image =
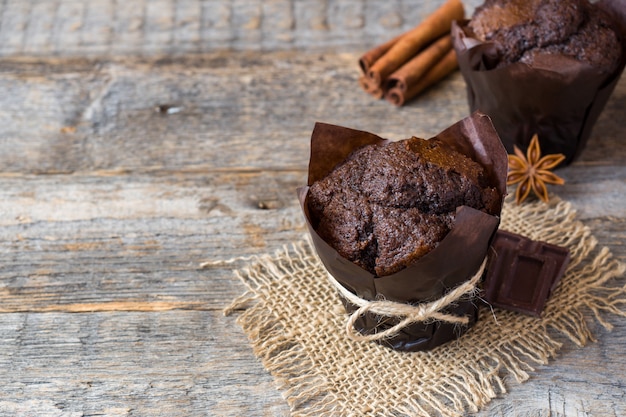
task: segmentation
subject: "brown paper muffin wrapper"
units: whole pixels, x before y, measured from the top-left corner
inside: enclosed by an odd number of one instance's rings
[[[471,37],[466,24],[470,21],[453,22],[452,29],[453,42],[461,72],[466,82],[468,103],[471,111],[480,111],[490,116],[507,151],[512,154],[514,145],[525,151],[533,135],[538,134],[543,154],[563,153],[566,157],[565,164],[569,164],[577,158],[585,148],[593,127],[606,104],[617,83],[626,63],[625,29],[626,25],[626,2],[618,0],[605,0],[596,4],[610,12],[614,16],[622,37],[622,58],[617,68],[610,74],[604,73],[572,58],[560,55],[546,56],[531,66],[523,63],[515,63],[497,68],[498,54],[496,45],[491,42],[483,42]]]
[[[307,203],[308,190],[310,185],[327,175],[356,149],[369,144],[385,144],[389,141],[367,132],[317,122],[312,134],[308,186],[298,188],[298,195],[315,249],[327,271],[343,286],[361,298],[368,300],[384,299],[404,303],[418,303],[436,300],[461,283],[471,278],[477,271],[485,258],[491,239],[499,225],[499,216],[495,216],[464,206],[458,207],[454,226],[436,248],[421,258],[414,264],[392,275],[377,277],[340,255],[317,234],[312,226]],[[437,137],[485,167],[490,184],[496,187],[503,199],[506,193],[507,154],[488,116],[480,113],[475,113],[440,133]],[[394,349],[410,351],[427,350],[460,336],[476,321],[477,308],[472,299],[463,299],[444,312],[469,317],[470,321],[466,327],[444,322],[417,323],[406,327],[396,335],[380,342]],[[398,323],[399,319],[378,317],[368,312],[356,322],[355,329],[364,334],[382,331]],[[355,306],[344,300],[348,313],[357,310]]]

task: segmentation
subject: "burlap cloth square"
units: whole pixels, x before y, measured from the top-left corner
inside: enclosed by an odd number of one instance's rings
[[[240,310],[237,320],[249,338],[255,354],[274,377],[294,416],[458,416],[477,411],[495,397],[506,392],[504,377],[510,374],[520,383],[528,379],[533,364],[544,364],[556,354],[561,345],[555,336],[561,334],[580,347],[593,338],[585,317],[594,317],[607,329],[611,328],[605,316],[613,314],[626,315],[620,306],[626,302],[626,286],[614,279],[624,273],[625,265],[614,259],[607,248],[598,248],[589,228],[578,221],[570,204],[553,198],[549,204],[538,202],[517,206],[509,199],[505,202],[500,228],[532,238],[567,247],[571,250],[571,263],[540,319],[502,310],[482,308],[478,323],[460,339],[427,352],[408,353],[394,351],[371,342],[354,342],[347,337],[344,329],[347,316],[334,288],[329,282],[324,269],[306,238],[272,255],[261,256],[248,261],[249,265],[236,273],[249,290],[226,308],[225,314]]]

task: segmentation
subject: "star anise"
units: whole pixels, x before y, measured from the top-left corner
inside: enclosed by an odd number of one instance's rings
[[[514,196],[518,205],[527,198],[531,190],[544,202],[548,202],[548,194],[546,183],[560,185],[564,184],[564,180],[550,171],[561,163],[566,157],[562,154],[551,154],[542,157],[538,137],[536,133],[532,138],[525,157],[521,150],[516,146],[514,146],[514,155],[508,155],[508,161],[509,167],[507,179],[507,185],[519,183]]]

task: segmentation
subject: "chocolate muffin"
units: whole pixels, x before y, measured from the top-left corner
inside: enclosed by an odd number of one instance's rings
[[[333,283],[341,288],[340,297],[348,314],[354,314],[360,307],[344,296],[346,290],[363,300],[381,300],[412,305],[435,302],[455,288],[476,277],[488,251],[490,242],[497,229],[506,188],[507,154],[489,117],[476,111],[428,140],[414,138],[393,142],[368,132],[317,122],[311,136],[311,149],[306,186],[299,187],[297,193],[314,249]],[[400,351],[425,351],[460,337],[477,321],[479,305],[471,294],[443,308],[439,312],[467,318],[467,324],[428,319],[394,329],[404,319],[371,311],[358,315],[351,326],[360,334],[373,337],[376,343]]]
[[[390,275],[406,267],[436,247],[453,226],[457,207],[468,206],[492,215],[499,214],[501,197],[495,188],[489,186],[484,167],[436,138],[427,140],[414,138],[377,145],[369,145],[356,150],[327,176],[310,186],[308,205],[313,227],[320,236],[342,256],[377,276]]]
[[[486,0],[484,4],[476,8],[470,21],[452,22],[453,43],[461,72],[466,83],[468,104],[471,112],[478,111],[489,115],[507,151],[512,154],[515,146],[525,152],[533,136],[537,134],[543,154],[565,154],[563,165],[569,164],[579,157],[591,136],[593,128],[616,86],[626,63],[626,2],[618,0]]]
[[[585,0],[487,0],[484,4],[476,9],[468,25],[478,40],[495,42],[499,46],[500,58],[498,66],[521,62],[532,65],[543,55],[553,55],[558,54],[576,59],[608,73],[612,72],[619,63],[622,50],[615,23],[608,13]]]

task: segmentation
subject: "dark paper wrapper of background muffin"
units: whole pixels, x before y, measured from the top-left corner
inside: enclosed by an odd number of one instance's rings
[[[501,197],[497,217],[466,206],[458,207],[454,225],[437,247],[406,268],[390,275],[378,277],[343,257],[319,236],[313,227],[307,203],[308,188],[316,181],[325,177],[355,150],[365,145],[389,143],[389,141],[367,132],[317,122],[312,134],[308,186],[297,189],[299,198],[314,246],[325,268],[338,282],[361,298],[369,300],[383,299],[405,303],[430,302],[443,296],[446,292],[471,278],[478,270],[485,257],[491,240],[499,225],[499,215],[506,190],[507,154],[488,116],[476,112],[435,136],[485,167],[489,180]],[[471,324],[462,326],[442,322],[420,323],[409,326],[395,336],[379,343],[397,350],[410,351],[428,350],[458,337],[470,328],[477,318],[477,306],[472,299],[463,299],[446,312],[468,316]],[[367,313],[358,320],[355,327],[363,334],[384,330],[398,323],[399,319],[383,318]],[[350,314],[356,307],[343,299],[346,309]]]
[[[593,127],[616,85],[626,63],[626,0],[603,0],[595,5],[605,10],[614,21],[616,32],[621,41],[621,59],[609,74],[587,64],[557,53],[544,55],[531,65],[517,62],[499,66],[502,54],[494,42],[483,42],[473,37],[467,20],[452,23],[452,35],[460,69],[466,82],[470,111],[482,111],[490,116],[508,152],[512,154],[514,145],[526,150],[534,133],[538,134],[543,154],[563,153],[566,157],[565,164],[569,164],[577,158],[585,147]]]

